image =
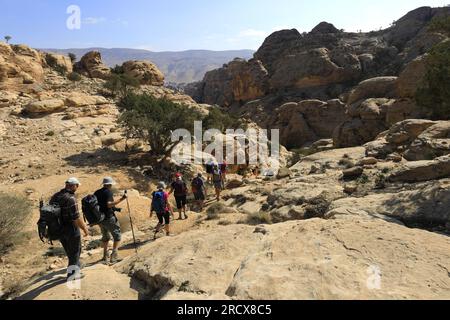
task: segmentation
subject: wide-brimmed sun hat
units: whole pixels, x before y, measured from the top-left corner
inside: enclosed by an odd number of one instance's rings
[[[105,185],[116,185],[116,182],[110,177],[106,177],[105,179],[104,177],[102,184]]]
[[[77,178],[73,177],[69,178],[66,182],[66,184],[71,185],[76,185],[80,186],[81,184]]]

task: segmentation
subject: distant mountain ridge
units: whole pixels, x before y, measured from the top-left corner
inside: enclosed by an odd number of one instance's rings
[[[115,48],[111,49],[103,48],[85,48],[83,49],[40,49],[44,51],[62,54],[74,53],[79,60],[85,53],[93,50],[99,51],[105,64],[111,67],[122,64],[123,62],[131,60],[149,60],[156,64],[160,70],[164,73],[167,82],[174,83],[188,83],[202,80],[206,72],[222,67],[222,65],[227,63],[235,58],[251,59],[255,51],[249,50],[212,51],[206,50],[192,50],[176,52],[155,52],[139,49]]]

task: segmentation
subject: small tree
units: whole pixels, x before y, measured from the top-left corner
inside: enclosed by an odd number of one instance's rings
[[[104,84],[104,88],[108,90],[112,96],[117,97],[117,96],[121,97],[125,97],[129,93],[132,88],[138,88],[140,85],[139,81],[136,79],[124,74],[112,73],[108,80]]]
[[[7,34],[4,38],[7,44],[8,43],[9,45],[9,41],[13,38],[12,37],[8,35]]]
[[[421,106],[429,110],[431,118],[445,120],[450,119],[450,47],[450,42],[443,42],[432,49],[427,59],[427,70],[422,87],[419,88],[416,93],[416,100],[419,106]]]
[[[68,55],[73,65],[76,61],[77,59],[77,58],[75,54],[73,53],[68,53]]]
[[[166,99],[159,99],[147,94],[141,94],[129,93],[121,98],[118,104],[119,109],[122,113],[119,118],[119,122],[125,129],[128,138],[136,138],[144,140],[150,145],[152,154],[155,158],[162,159],[169,157],[171,153],[181,141],[172,142],[171,132],[181,128],[193,131],[194,121],[201,119],[201,115],[197,112],[184,105],[180,105]]]
[[[209,113],[203,120],[203,127],[205,130],[212,129],[217,129],[224,133],[228,129],[236,129],[240,128],[245,129],[244,124],[240,119],[222,111],[221,109],[217,108],[212,108]]]

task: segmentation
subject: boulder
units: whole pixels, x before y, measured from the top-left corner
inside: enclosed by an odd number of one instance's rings
[[[47,64],[48,67],[52,68],[56,68],[60,70],[64,70],[68,73],[71,73],[73,70],[73,65],[71,60],[68,56],[52,53],[45,53],[45,60]]]
[[[341,208],[351,208],[352,212],[365,211],[371,216],[383,219],[387,217],[396,219],[410,225],[417,227],[418,224],[427,228],[438,225],[445,225],[450,220],[450,213],[448,209],[450,206],[450,179],[444,179],[429,182],[411,190],[403,190],[371,194],[361,197],[356,197],[344,198],[336,200],[331,203],[330,210]]]
[[[300,33],[295,29],[289,30],[283,30],[272,33],[269,37],[266,38],[262,45],[254,55],[255,59],[260,60],[266,69],[271,73],[273,72],[273,65],[278,58],[283,56],[285,51],[289,50],[290,46],[295,46],[302,38]]]
[[[103,64],[100,52],[96,51],[92,51],[85,54],[81,59],[75,66],[75,71],[91,78],[97,78],[101,79],[106,80],[110,77],[111,72],[110,68]]]
[[[437,124],[437,122],[428,120],[414,119],[410,119],[398,123],[393,126],[387,131],[383,133],[374,141],[370,142],[365,145],[367,155],[377,158],[386,158],[386,156],[395,152],[399,152],[404,153],[406,158],[410,160],[430,160],[429,156],[434,153],[430,152],[434,149],[436,150],[436,155],[441,155],[445,154],[445,140],[434,139],[427,134],[421,139],[417,139],[423,132]],[[441,125],[436,128],[436,134],[442,129],[445,133],[445,125]],[[440,146],[441,151],[433,146],[436,141]],[[410,145],[414,143],[414,146]],[[424,152],[429,148],[427,152]]]
[[[68,107],[80,107],[98,105],[102,105],[110,103],[107,99],[101,96],[93,96],[81,93],[71,93],[71,95],[65,99],[65,102]]]
[[[305,100],[298,103],[293,102],[285,104],[275,111],[275,116],[270,121],[269,127],[280,128],[280,143],[289,148],[301,147],[307,143],[312,143],[322,139],[327,139],[331,138],[336,127],[340,125],[346,118],[345,109],[345,105],[338,100],[332,100],[325,102],[318,100]]]
[[[162,86],[164,85],[164,76],[160,70],[158,69],[156,65],[148,61],[138,61],[128,61],[123,64],[122,67],[125,74],[139,81],[139,83],[143,85]]]
[[[400,97],[414,98],[417,90],[420,86],[426,73],[426,63],[427,55],[422,55],[411,62],[407,65],[400,75],[397,81],[396,86],[397,95]]]
[[[446,178],[450,177],[450,156],[448,155],[446,156],[440,157],[433,160],[425,160],[421,161],[409,162],[396,171],[390,175],[389,180],[393,182],[404,182],[411,183]]]
[[[282,179],[291,177],[293,175],[292,171],[288,168],[280,168],[277,175],[277,179]]]
[[[365,100],[361,100],[358,102],[348,106],[348,118],[336,128],[333,137],[335,147],[350,147],[364,144],[373,140],[381,133],[389,129],[394,123],[402,121],[406,119],[417,118],[420,114],[420,110],[412,100],[408,99],[400,99],[400,100],[381,98],[372,98]]]
[[[407,160],[411,161],[424,160],[428,160],[445,155],[450,154],[450,121],[439,121],[421,133],[409,146],[404,155]]]
[[[343,170],[343,178],[346,180],[350,180],[355,179],[361,176],[364,172],[364,168],[359,166],[357,166],[355,167]]]
[[[378,77],[363,81],[355,88],[351,92],[347,104],[353,104],[361,100],[364,100],[368,98],[394,98],[396,94],[396,89],[397,77]]]
[[[49,99],[51,100],[38,101],[32,102],[25,106],[24,107],[24,111],[29,114],[45,114],[57,112],[61,111],[66,108],[65,107],[65,101],[61,99]]]
[[[368,157],[361,159],[357,164],[358,166],[375,165],[379,162],[378,161],[376,158],[372,157]]]
[[[337,33],[341,32],[332,24],[327,22],[321,22],[315,27],[311,30],[311,34],[318,34]]]

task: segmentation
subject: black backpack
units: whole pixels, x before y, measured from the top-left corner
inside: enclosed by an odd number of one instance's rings
[[[92,226],[100,224],[105,219],[105,215],[104,213],[100,211],[100,208],[97,197],[94,195],[89,195],[82,199],[82,210],[85,222],[86,220],[90,226]]]
[[[173,185],[174,189],[174,194],[177,196],[185,195],[187,192],[187,187],[184,181],[176,180]]]
[[[40,218],[38,222],[38,233],[40,238],[43,243],[46,238],[52,245],[52,241],[59,240],[62,236],[63,232],[62,219],[61,208],[58,204],[48,205],[44,205],[41,201],[40,212]]]

